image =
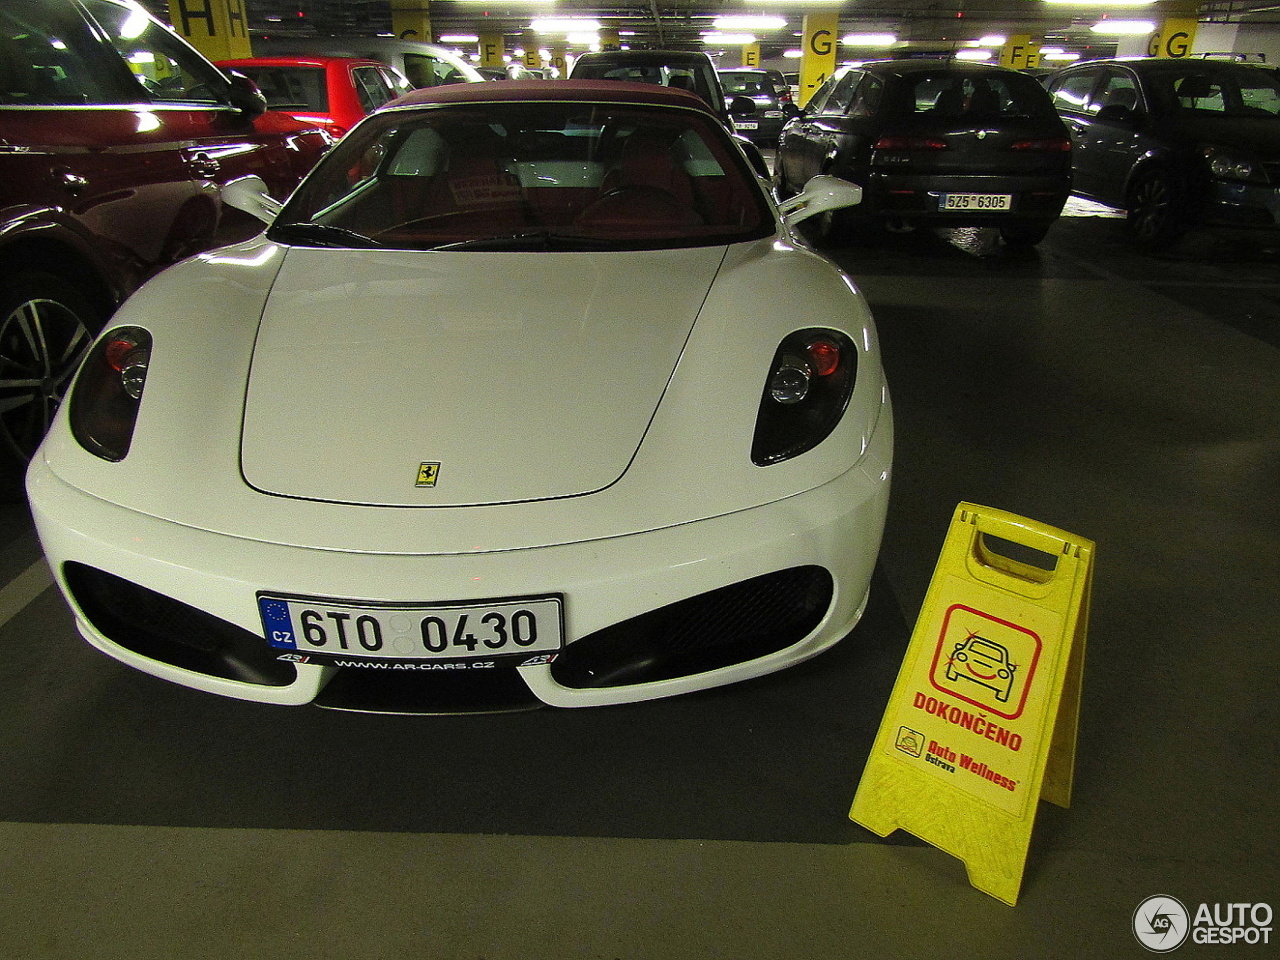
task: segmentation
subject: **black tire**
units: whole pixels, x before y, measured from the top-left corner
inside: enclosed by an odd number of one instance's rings
[[[1186,192],[1179,180],[1158,170],[1152,170],[1140,175],[1132,186],[1126,210],[1126,224],[1136,243],[1148,252],[1159,252],[1170,249],[1179,242],[1188,230],[1185,205]]]
[[[74,375],[105,318],[105,312],[77,282],[32,268],[0,273],[0,454],[12,464],[26,464],[35,452],[65,396]]]
[[[1015,222],[1000,227],[1000,236],[1006,246],[1016,248],[1024,248],[1033,246],[1041,242],[1047,234],[1052,224],[1035,221],[1028,222]]]

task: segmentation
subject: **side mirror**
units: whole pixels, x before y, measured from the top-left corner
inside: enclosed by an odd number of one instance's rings
[[[241,112],[250,119],[255,118],[266,112],[268,104],[265,97],[255,83],[242,73],[231,69],[223,71],[229,80],[228,97],[233,107]]]
[[[732,98],[729,107],[729,113],[733,116],[746,116],[754,114],[757,110],[757,106],[754,100],[749,97],[738,95]]]
[[[832,210],[858,205],[862,197],[862,188],[840,178],[828,175],[818,175],[809,180],[802,192],[780,204],[779,209],[786,225],[793,226],[812,216]]]
[[[265,181],[255,175],[250,175],[228,182],[220,190],[222,201],[232,208],[245,212],[269,225],[273,222],[282,207],[281,203],[269,195]]]

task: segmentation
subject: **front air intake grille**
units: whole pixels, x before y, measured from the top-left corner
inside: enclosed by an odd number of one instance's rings
[[[95,629],[116,644],[148,658],[208,676],[265,686],[287,686],[297,678],[293,664],[279,661],[263,637],[189,605],[112,574],[76,562],[64,564],[64,575],[74,601]]]
[[[570,644],[551,666],[553,678],[563,686],[575,688],[610,687],[678,678],[756,659],[795,644],[812,632],[826,615],[833,595],[833,582],[828,570],[808,565],[765,575],[683,600],[597,632]]]

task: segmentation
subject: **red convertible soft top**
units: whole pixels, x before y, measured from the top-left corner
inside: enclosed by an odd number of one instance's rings
[[[654,84],[606,80],[516,80],[449,84],[415,90],[393,101],[382,109],[430,104],[520,101],[560,101],[641,103],[699,109],[710,114],[711,108],[699,97],[685,90]]]

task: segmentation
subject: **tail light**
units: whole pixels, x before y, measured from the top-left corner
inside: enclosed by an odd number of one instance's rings
[[[91,350],[77,379],[70,402],[69,417],[73,435],[86,450],[104,459],[115,462],[122,461],[129,451],[149,366],[152,343],[150,333],[139,327],[121,327],[102,337]]]
[[[759,466],[765,466],[795,457],[815,447],[828,437],[840,420],[848,403],[856,378],[857,352],[849,338],[839,332],[820,329],[796,331],[784,339],[775,353],[768,375],[758,414],[752,449],[752,462]]]
[[[886,135],[880,137],[873,145],[873,150],[898,151],[927,150],[949,150],[949,145],[945,139],[933,137]]]
[[[1027,152],[1066,153],[1072,151],[1071,142],[1068,138],[1040,138],[1036,139],[1025,139],[1016,141],[1010,146],[1010,150]]]

